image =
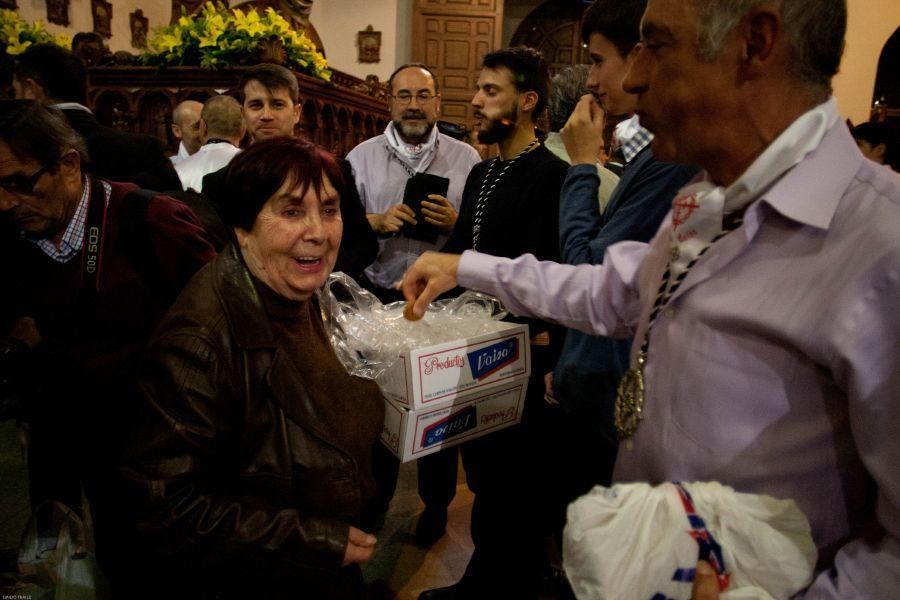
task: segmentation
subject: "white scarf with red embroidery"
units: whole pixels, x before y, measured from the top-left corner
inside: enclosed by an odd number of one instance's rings
[[[762,196],[773,184],[811,152],[816,149],[827,132],[839,118],[834,98],[803,114],[769,145],[740,178],[728,187],[716,186],[705,173],[704,180],[689,185],[681,190],[672,205],[672,253],[670,281],[674,281],[688,266],[722,231],[723,216],[746,207],[753,201]]]

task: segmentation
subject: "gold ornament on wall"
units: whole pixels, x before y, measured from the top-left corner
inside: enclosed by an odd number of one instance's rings
[[[374,26],[370,25],[363,31],[359,31],[357,36],[358,50],[358,62],[363,63],[376,63],[380,62],[381,32],[372,30]]]

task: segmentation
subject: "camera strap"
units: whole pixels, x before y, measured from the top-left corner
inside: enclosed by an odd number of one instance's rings
[[[79,301],[85,306],[91,306],[96,298],[99,282],[107,208],[105,188],[101,182],[92,178],[90,182],[91,188],[83,242],[81,288]]]

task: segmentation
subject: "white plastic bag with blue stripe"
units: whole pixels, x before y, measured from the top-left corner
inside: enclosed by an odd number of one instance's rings
[[[714,482],[704,483],[668,483],[653,487],[644,483],[614,485],[609,488],[599,486],[569,505],[564,537],[563,560],[566,574],[578,600],[690,600],[695,566],[701,558],[710,563],[718,575],[721,600],[788,599],[811,583],[818,554],[807,519],[793,501],[736,492],[731,488]]]

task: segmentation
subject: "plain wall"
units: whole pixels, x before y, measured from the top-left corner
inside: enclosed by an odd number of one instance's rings
[[[376,74],[381,81],[385,81],[398,65],[410,61],[413,14],[413,0],[316,0],[310,19],[320,36],[330,65],[336,69],[363,79],[369,74]],[[377,63],[358,63],[357,33],[371,24],[373,29],[382,33],[380,59]]]
[[[833,82],[834,91],[842,115],[856,123],[867,121],[874,101],[873,97],[878,61],[883,47],[900,24],[900,0],[848,0],[848,29],[845,52],[840,72]]]

